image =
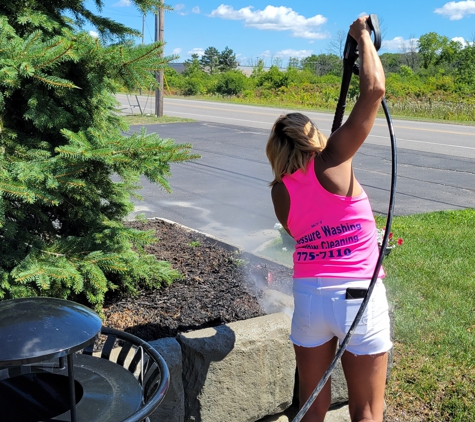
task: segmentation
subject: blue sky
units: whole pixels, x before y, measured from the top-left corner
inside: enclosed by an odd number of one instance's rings
[[[179,3],[164,2],[175,10],[165,12],[164,23],[165,55],[178,54],[177,63],[189,59],[194,52],[201,55],[207,47],[214,47],[221,51],[226,47],[232,49],[241,65],[253,65],[262,58],[268,66],[277,59],[286,67],[289,57],[304,58],[312,54],[329,53],[339,34],[347,35],[350,23],[362,14],[377,14],[381,22],[383,37],[383,47],[380,52],[399,52],[404,46],[409,47],[411,39],[416,40],[423,34],[434,32],[464,42],[475,41],[475,0],[454,1],[436,0],[357,1],[353,0],[338,1],[280,0],[281,1],[239,0],[193,0]],[[134,28],[142,33],[143,16],[130,0],[104,0],[103,15]],[[145,43],[154,41],[155,17],[151,14],[146,16],[143,34]],[[95,10],[90,0],[85,5]],[[137,37],[137,43],[142,42],[142,37]]]

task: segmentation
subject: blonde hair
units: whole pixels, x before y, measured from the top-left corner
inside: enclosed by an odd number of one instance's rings
[[[274,180],[269,184],[272,186],[282,181],[282,177],[286,174],[291,174],[299,169],[306,170],[306,166],[313,155],[318,155],[325,147],[327,140],[325,136],[316,127],[308,117],[300,113],[289,113],[278,118],[274,124],[266,146],[266,154],[271,166],[274,176]]]

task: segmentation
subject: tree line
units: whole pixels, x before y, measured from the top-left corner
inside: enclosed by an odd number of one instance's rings
[[[228,46],[222,53],[213,47],[207,48],[202,56],[195,55],[185,62],[185,71],[180,74],[167,68],[166,75],[171,92],[181,95],[216,95],[233,97],[237,100],[249,99],[267,101],[274,97],[276,101],[290,101],[289,105],[293,104],[307,106],[332,107],[336,104],[340,80],[342,73],[342,42],[334,41],[333,52],[309,56],[302,59],[290,58],[286,69],[282,70],[275,64],[268,69],[264,69],[264,62],[260,59],[254,67],[251,75],[247,76],[237,69],[238,63],[232,50]],[[464,44],[434,32],[430,32],[421,36],[418,40],[411,40],[402,44],[399,53],[384,53],[380,55],[387,77],[387,99],[399,105],[404,103],[413,108],[416,102],[421,111],[425,107],[423,103],[430,104],[433,109],[435,104],[442,102],[448,105],[458,103],[470,105],[474,104],[475,84],[475,43],[471,42]],[[467,108],[462,116],[457,116],[463,120],[473,120],[474,116]],[[353,79],[349,95],[357,96],[357,86]],[[436,117],[450,119],[454,115],[448,108],[445,114]],[[322,96],[318,100],[313,96]]]

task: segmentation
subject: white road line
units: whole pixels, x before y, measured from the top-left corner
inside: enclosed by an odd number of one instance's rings
[[[475,148],[473,147],[462,146],[450,144],[446,144],[417,140],[407,139],[396,137],[397,142],[401,141],[404,142],[419,143],[432,145],[439,146],[444,146],[448,147],[464,149],[475,150]],[[369,137],[380,138],[388,139],[387,138],[389,137],[385,136],[373,135],[369,135]]]
[[[252,123],[269,125],[269,122],[260,122],[255,120],[239,119],[228,117],[230,118],[226,117],[215,116],[214,118],[213,116],[213,120],[228,120],[235,121],[248,122]],[[209,118],[211,117],[208,115],[204,115],[193,113],[185,113],[180,111],[173,114],[182,115],[193,116],[197,116],[210,119]]]

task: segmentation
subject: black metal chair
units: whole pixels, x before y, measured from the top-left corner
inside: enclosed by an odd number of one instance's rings
[[[102,326],[99,336],[95,342],[73,354],[76,413],[77,422],[149,422],[149,417],[164,399],[170,383],[169,371],[163,358],[150,344],[131,334]],[[61,422],[71,421],[70,400],[68,394],[68,366],[64,360],[51,359],[33,364],[0,369],[0,401],[7,413],[2,412],[1,421],[12,421],[32,422],[36,421]]]
[[[107,360],[128,370],[134,377],[140,386],[141,396],[141,405],[134,413],[121,420],[124,422],[130,422],[149,421],[148,417],[154,412],[163,400],[170,385],[170,377],[168,368],[162,356],[149,344],[143,340],[135,336],[125,332],[102,326],[101,333],[100,349],[95,351],[93,346],[86,347],[81,354],[92,356],[95,362],[98,358]],[[121,383],[125,380],[118,378]]]

